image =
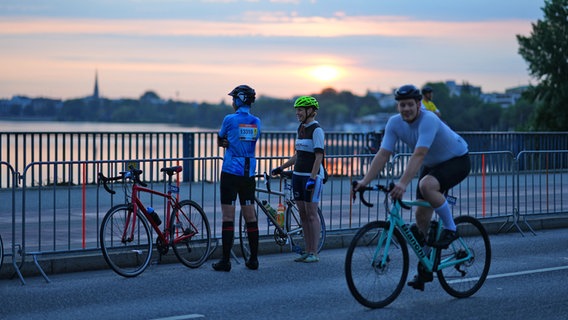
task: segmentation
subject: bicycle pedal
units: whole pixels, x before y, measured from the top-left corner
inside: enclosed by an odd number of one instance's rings
[[[423,282],[417,274],[411,281],[407,282],[407,285],[411,287],[416,290],[424,291],[424,280]]]

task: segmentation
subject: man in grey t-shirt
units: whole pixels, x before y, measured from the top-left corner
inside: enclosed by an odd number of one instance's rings
[[[358,181],[355,190],[366,185],[378,175],[394,152],[395,143],[400,140],[409,146],[413,151],[402,176],[390,193],[392,199],[402,199],[407,186],[420,170],[419,181],[416,192],[416,200],[426,200],[432,208],[419,207],[416,210],[416,223],[420,233],[426,234],[434,211],[441,219],[444,229],[438,241],[433,244],[434,247],[447,248],[451,242],[458,238],[456,228],[449,205],[445,198],[444,193],[465,179],[469,174],[471,165],[469,160],[467,143],[433,113],[422,109],[420,103],[422,96],[419,89],[412,85],[405,85],[396,90],[395,97],[399,114],[391,117],[386,124],[384,136],[379,150],[375,156],[368,171],[362,180]],[[420,272],[419,264],[419,275],[408,283],[415,289],[423,290],[425,282],[432,281],[432,273]]]

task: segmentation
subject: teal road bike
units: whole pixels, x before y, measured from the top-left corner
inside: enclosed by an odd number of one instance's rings
[[[410,209],[414,207],[430,207],[425,201],[390,200],[388,194],[392,188],[392,182],[389,187],[379,185],[357,189],[363,205],[372,206],[363,196],[365,191],[379,191],[384,193],[384,203],[386,211],[386,220],[370,222],[359,229],[353,238],[347,251],[345,261],[345,275],[349,290],[355,299],[364,306],[371,308],[382,308],[393,302],[401,292],[405,285],[409,270],[409,246],[416,255],[423,270],[435,273],[443,289],[449,294],[457,298],[466,298],[477,292],[482,286],[489,272],[491,260],[491,249],[489,237],[483,225],[472,216],[459,216],[454,219],[459,237],[445,249],[422,247],[409,226],[402,218],[402,209]],[[441,223],[432,221],[427,243],[431,244],[440,237],[442,229]],[[354,201],[357,193],[353,193]]]

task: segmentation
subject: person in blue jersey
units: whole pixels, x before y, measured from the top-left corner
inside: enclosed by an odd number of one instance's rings
[[[370,183],[384,167],[395,149],[395,144],[400,140],[412,148],[413,152],[401,177],[390,193],[391,199],[401,199],[406,191],[406,187],[419,172],[419,180],[416,191],[416,200],[426,200],[432,208],[419,207],[416,210],[416,219],[418,238],[425,238],[433,213],[436,212],[442,222],[444,229],[438,241],[433,244],[434,247],[447,248],[451,242],[457,239],[456,228],[450,208],[444,194],[448,190],[462,181],[469,175],[471,165],[469,157],[468,146],[464,139],[447,126],[437,115],[422,108],[420,103],[422,96],[419,90],[413,85],[405,85],[396,90],[395,97],[399,114],[391,117],[387,122],[380,148],[373,160],[368,171],[362,180],[357,181],[354,191]],[[407,284],[419,290],[424,290],[424,283],[432,281],[434,275],[423,270],[419,263],[418,274]]]
[[[293,194],[298,207],[303,229],[303,234],[306,245],[305,251],[294,261],[310,263],[320,261],[317,252],[321,230],[321,226],[318,214],[318,207],[322,192],[324,173],[323,163],[324,153],[324,132],[315,118],[319,109],[318,101],[314,98],[309,96],[301,96],[295,101],[294,106],[299,124],[295,148],[295,154],[281,165],[271,171],[271,175],[278,175],[286,168],[294,165],[292,180]]]
[[[256,161],[255,152],[256,145],[261,133],[261,122],[259,118],[251,114],[251,106],[256,97],[255,90],[247,85],[239,85],[228,94],[233,98],[232,106],[236,112],[225,117],[218,135],[218,146],[226,149],[224,156],[220,181],[220,190],[222,217],[222,259],[211,266],[217,271],[231,271],[230,255],[234,239],[234,225],[237,195],[238,196],[242,212],[246,222],[251,254],[245,264],[248,268],[254,270],[258,269],[258,251],[259,229],[254,206]]]

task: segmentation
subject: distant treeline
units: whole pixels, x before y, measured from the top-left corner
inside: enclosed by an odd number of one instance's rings
[[[50,118],[61,121],[75,121],[172,123],[190,127],[218,128],[224,116],[233,111],[231,106],[224,102],[217,104],[163,100],[152,91],[148,91],[139,99],[123,99],[117,100],[103,99],[76,99],[64,101],[61,107],[49,111]],[[450,96],[448,88],[442,83],[431,83],[435,93],[434,101],[442,113],[443,118],[455,131],[506,131],[511,130],[524,131],[528,129],[530,117],[535,107],[522,99],[513,106],[505,109],[496,104],[485,103],[476,95],[465,92],[458,96]],[[316,94],[311,94],[319,100],[320,108],[317,118],[328,130],[334,130],[344,123],[357,123],[359,118],[372,114],[397,112],[394,106],[381,106],[374,94],[368,93],[362,97],[347,91],[337,91],[329,87]],[[294,98],[281,99],[259,96],[253,105],[252,112],[261,118],[264,128],[268,130],[293,130],[297,124],[293,107]],[[26,116],[35,116],[27,111]]]

